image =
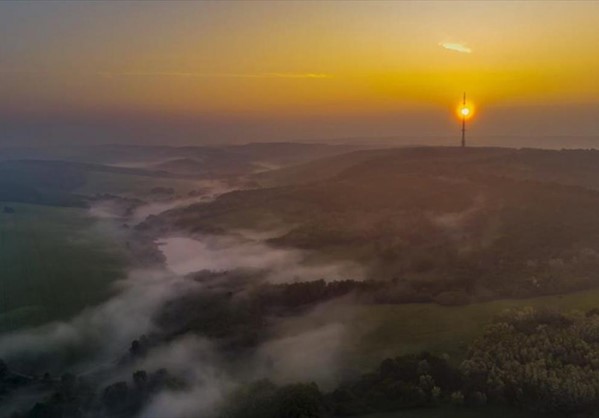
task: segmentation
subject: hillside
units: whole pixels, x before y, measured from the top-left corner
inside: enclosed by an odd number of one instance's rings
[[[38,159],[83,162],[112,165],[121,164],[139,166],[145,164],[158,164],[172,160],[189,159],[212,164],[218,161],[226,167],[230,167],[234,164],[258,162],[265,162],[279,166],[302,163],[313,159],[327,157],[362,148],[357,146],[320,144],[316,143],[282,143],[252,143],[241,145],[209,146],[173,146],[121,145],[117,144],[99,145],[60,145],[49,147],[9,147],[0,145],[0,160],[11,160]]]
[[[273,186],[315,182],[346,174],[350,168],[354,171],[382,169],[390,164],[397,170],[404,172],[421,170],[416,165],[424,164],[430,169],[442,165],[459,165],[459,170],[473,174],[494,175],[505,177],[552,182],[568,185],[575,185],[595,189],[599,189],[599,150],[559,150],[496,148],[470,148],[466,150],[448,147],[407,147],[370,150],[362,150],[315,160],[306,163],[254,175],[253,179],[267,186]]]
[[[162,234],[175,230],[197,233],[221,233],[235,228],[282,229],[286,231],[270,241],[271,245],[309,250],[327,259],[351,259],[368,267],[370,278],[393,280],[394,288],[382,296],[388,301],[435,301],[446,304],[457,304],[500,297],[522,297],[566,292],[596,286],[599,280],[599,226],[599,193],[595,191],[594,175],[599,176],[599,151],[545,151],[497,149],[416,148],[399,150],[365,151],[269,173],[270,180],[288,183],[290,171],[297,178],[317,178],[319,165],[326,172],[320,181],[229,193],[207,205],[196,205],[168,212],[145,223],[141,228],[154,229]]]

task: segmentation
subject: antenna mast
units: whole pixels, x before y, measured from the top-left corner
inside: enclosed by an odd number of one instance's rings
[[[462,111],[462,129],[461,146],[464,147],[466,146],[465,134],[466,130],[466,116]],[[466,108],[466,94],[464,91],[463,98],[463,109]]]

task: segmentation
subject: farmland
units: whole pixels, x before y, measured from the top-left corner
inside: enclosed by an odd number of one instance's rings
[[[40,324],[49,320],[66,318],[87,306],[100,302],[110,295],[110,283],[124,277],[125,260],[122,249],[105,232],[101,232],[98,224],[88,216],[86,210],[77,208],[63,208],[11,203],[2,204],[13,209],[15,213],[0,213],[0,281],[2,288],[0,292],[0,331],[6,331],[28,325]]]

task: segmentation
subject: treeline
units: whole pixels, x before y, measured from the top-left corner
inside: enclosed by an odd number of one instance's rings
[[[268,336],[269,319],[285,316],[301,314],[317,304],[345,296],[352,296],[357,301],[367,302],[380,301],[388,304],[389,290],[399,284],[392,282],[343,280],[328,282],[321,280],[283,284],[272,284],[266,283],[244,290],[245,281],[235,291],[229,290],[236,287],[231,281],[252,280],[253,275],[243,279],[234,273],[208,273],[217,283],[211,289],[208,285],[200,291],[182,296],[167,302],[155,316],[154,321],[161,331],[147,341],[170,339],[189,332],[197,333],[218,341],[223,349],[238,350],[255,346]]]
[[[9,411],[3,408],[0,412],[2,417],[22,418],[128,418],[136,416],[146,406],[152,397],[164,390],[179,391],[184,390],[189,387],[185,381],[169,374],[164,368],[151,373],[141,370],[134,372],[130,381],[119,381],[100,388],[92,377],[78,376],[68,373],[56,378],[46,373],[42,377],[24,376],[9,370],[5,363],[0,360],[0,404],[14,394],[22,394],[36,395],[43,399],[31,407],[26,408],[22,411]]]
[[[342,417],[380,411],[391,411],[446,403],[479,405],[486,401],[482,394],[460,392],[463,382],[459,371],[442,358],[426,353],[418,355],[406,356],[386,360],[373,372],[343,384],[332,392],[322,393],[315,383],[298,383],[279,387],[266,379],[242,386],[225,398],[215,416],[221,418],[303,418]],[[171,375],[164,369],[149,374],[144,371],[135,371],[130,382],[119,381],[102,388],[97,388],[92,379],[66,374],[56,380],[47,375],[41,378],[22,378],[18,384],[14,382],[15,376],[4,366],[0,379],[0,396],[7,396],[13,391],[28,389],[47,394],[44,400],[25,411],[12,413],[11,418],[97,418],[101,417],[122,418],[136,416],[148,403],[152,397],[164,390],[183,391],[189,388],[187,382]]]
[[[322,280],[317,280],[283,284],[264,284],[254,290],[251,295],[254,300],[263,310],[269,313],[300,309],[319,303],[327,301],[350,294],[354,294],[358,297],[364,297],[375,292],[392,285],[392,282],[370,281],[342,280],[326,282],[328,281]]]

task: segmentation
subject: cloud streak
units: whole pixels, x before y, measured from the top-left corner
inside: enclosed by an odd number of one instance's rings
[[[185,72],[169,71],[165,72],[141,71],[133,71],[131,72],[98,72],[98,76],[109,77],[169,77],[192,78],[229,78],[252,79],[320,79],[331,78],[333,75],[322,73],[237,73],[212,73],[190,72]]]
[[[439,45],[440,46],[448,50],[449,50],[461,53],[465,53],[469,54],[472,53],[472,49],[468,47],[464,44],[463,43],[449,42],[440,42]]]

